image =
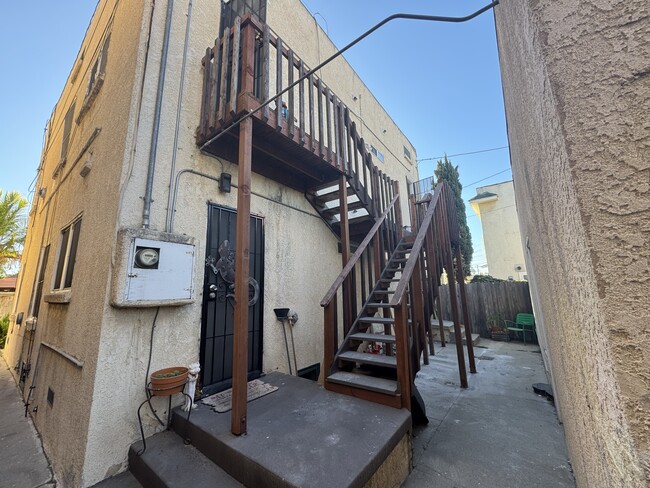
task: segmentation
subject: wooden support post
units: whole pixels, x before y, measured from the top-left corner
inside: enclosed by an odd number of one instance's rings
[[[412,278],[414,305],[414,330],[418,345],[418,352],[417,363],[419,367],[420,355],[420,351],[422,354],[425,366],[429,364],[429,358],[426,341],[425,327],[424,322],[425,318],[423,297],[422,288],[421,262],[422,256],[420,253],[413,272]]]
[[[403,224],[401,206],[400,201],[401,203],[401,195],[396,202],[394,207],[395,215],[395,220],[397,228],[397,237],[398,241],[402,239],[403,235]],[[393,183],[393,190],[395,195],[400,195],[399,188],[399,183],[395,180]]]
[[[465,327],[465,332],[467,347],[468,358],[470,369],[470,373],[477,373],[476,369],[472,338],[472,329],[469,317],[466,294],[465,283],[463,273],[463,267],[462,256],[459,244],[455,250],[457,274],[457,278],[459,285],[464,327]]]
[[[248,118],[241,122],[240,129],[238,172],[237,216],[236,228],[235,287],[232,381],[232,403],[231,432],[236,435],[241,435],[247,433],[247,386],[248,364],[248,313],[249,289],[250,219],[251,171],[252,149],[252,119]]]
[[[450,297],[450,301],[454,326],[454,330],[458,361],[460,380],[462,388],[468,388],[468,383],[464,355],[458,310],[458,304],[454,274],[450,235],[448,221],[449,219],[446,198],[443,192],[440,202],[444,210],[442,214],[442,226],[444,230],[444,236],[442,240],[444,259],[445,257],[445,267],[447,274]]]
[[[336,333],[336,320],[335,318],[337,313],[336,306],[337,298],[335,294],[331,301],[326,306],[324,310],[324,348],[323,371],[323,377],[326,378],[329,374],[332,366],[337,345],[335,342]]]
[[[240,37],[241,27],[241,17],[236,17],[233,28],[232,53],[232,66],[231,73],[230,96],[229,102],[230,110],[230,115],[235,119],[237,112],[237,96],[239,85]],[[253,53],[244,53],[243,56],[248,56],[252,57]],[[253,70],[252,61],[251,63],[251,73]],[[245,70],[246,66],[247,65],[243,64]],[[252,27],[249,27],[252,33]],[[242,92],[246,93],[243,89]]]
[[[265,25],[263,35],[262,62],[262,101],[266,103],[269,99],[270,93],[270,29],[268,25]],[[269,106],[267,103],[262,110],[262,119],[265,123],[269,118]]]
[[[342,267],[345,267],[350,258],[350,240],[348,216],[347,189],[347,180],[344,174],[339,177],[339,189],[340,225],[342,256]],[[344,333],[346,336],[350,329],[353,321],[352,304],[352,293],[354,289],[354,285],[349,276],[343,283],[342,292],[343,290],[343,307]]]
[[[283,54],[282,40],[278,37],[276,48],[276,88],[278,94],[282,91],[282,83],[283,75],[282,77]],[[276,130],[281,132],[282,128],[283,112],[282,101],[282,97],[278,95],[276,98]]]
[[[410,367],[410,360],[408,343],[409,343],[407,328],[407,317],[406,296],[405,294],[399,305],[394,308],[395,322],[395,331],[397,346],[397,377],[399,384],[402,403],[402,407],[411,410],[411,387],[412,377]]]

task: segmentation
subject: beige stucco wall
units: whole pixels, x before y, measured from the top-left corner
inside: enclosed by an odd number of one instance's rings
[[[496,194],[496,199],[489,199],[474,201],[470,201],[471,206],[480,218],[489,274],[494,277],[506,280],[510,278],[517,280],[524,280],[527,274],[515,200],[514,186],[511,181],[476,188],[477,195],[486,192]]]
[[[74,276],[67,304],[41,303],[31,360],[32,372],[26,383],[25,396],[38,369],[30,409],[55,473],[62,486],[84,486],[83,470],[91,404],[94,392],[97,357],[108,278],[106,271],[110,264],[119,190],[119,184],[130,103],[130,88],[133,82],[135,57],[131,55],[140,34],[140,24],[132,20],[142,18],[142,3],[107,0],[98,6],[79,52],[76,74],[68,79],[50,122],[50,136],[44,150],[37,188],[45,188],[43,197],[35,197],[30,219],[28,240],[21,269],[22,277],[15,312],[24,312],[27,317],[41,245],[50,245],[49,261],[46,270],[43,295],[50,294],[57,261],[61,230],[80,214],[82,219]],[[112,33],[104,83],[86,113],[79,118],[91,69],[107,32]],[[64,118],[74,99],[76,103],[66,165],[53,177],[60,158]],[[26,326],[14,327],[7,353],[9,365],[26,359],[27,347],[23,342]],[[80,360],[81,369],[51,349],[38,346],[43,341]],[[80,175],[81,166],[89,162],[93,166],[85,178]],[[97,127],[102,130],[84,153],[84,148]],[[54,401],[51,407],[46,400],[48,388],[54,390]]]
[[[551,1],[518,2],[505,0],[495,10],[509,136],[522,237],[530,239],[529,263],[543,320],[550,362],[570,455],[579,487],[646,486],[650,478],[650,317],[647,306],[650,289],[648,275],[650,213],[648,175],[650,164],[648,114],[650,110],[649,53],[650,24],[649,7],[645,0]]]

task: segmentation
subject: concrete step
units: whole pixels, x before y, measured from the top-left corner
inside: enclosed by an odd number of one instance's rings
[[[347,351],[338,355],[337,359],[365,364],[394,368],[397,368],[396,356],[387,356],[379,354],[371,354],[352,351]]]
[[[367,375],[348,372],[340,371],[328,376],[327,381],[335,383],[391,395],[398,396],[398,384],[396,381]]]
[[[140,456],[136,455],[143,445],[140,441],[132,445],[129,451],[129,470],[143,487],[167,487],[171,488],[188,486],[201,487],[217,486],[225,488],[240,488],[244,486],[229,475],[192,445],[185,445],[184,441],[176,432],[166,431],[147,438],[147,450]]]
[[[104,480],[101,482],[93,486],[92,488],[143,488],[143,486],[133,475],[130,471],[126,471],[120,474]]]

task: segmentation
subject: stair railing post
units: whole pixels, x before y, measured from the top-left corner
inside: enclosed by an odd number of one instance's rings
[[[448,209],[446,194],[447,188],[445,188],[440,202],[443,208],[442,223],[444,236],[442,241],[444,258],[448,281],[451,308],[454,325],[454,330],[457,354],[461,387],[466,389],[468,386],[466,368],[463,348],[458,309],[458,302],[456,292],[451,244],[451,239],[449,229],[449,212],[456,209]]]
[[[324,307],[324,348],[323,371],[323,377],[326,378],[328,376],[333,364],[335,352],[337,348],[336,339],[336,319],[337,309],[336,304],[337,298],[335,294],[331,301]]]
[[[406,294],[404,294],[400,303],[394,307],[397,359],[397,377],[399,384],[402,407],[411,410],[411,383],[410,358],[408,344],[407,319]]]
[[[393,186],[394,194],[399,196],[399,197],[395,205],[395,217],[397,229],[397,240],[400,241],[403,236],[403,223],[402,216],[400,200],[401,202],[401,196],[399,190],[399,185],[398,181],[393,181]]]
[[[413,318],[414,322],[414,331],[418,346],[416,349],[418,353],[416,364],[419,371],[420,357],[421,352],[425,366],[429,364],[429,360],[424,323],[425,319],[421,268],[422,252],[420,252],[412,277],[413,294],[414,300],[414,309],[415,313]]]
[[[340,225],[342,256],[342,269],[347,264],[350,258],[350,241],[348,211],[347,180],[345,175],[341,175],[339,179],[339,189]],[[347,277],[343,283],[343,316],[344,334],[347,334],[352,324],[353,319],[352,302],[352,296],[354,285],[350,277]]]
[[[456,258],[457,278],[459,284],[460,298],[466,337],[468,357],[470,369],[470,373],[477,373],[476,369],[472,338],[472,329],[468,311],[466,293],[465,282],[463,274],[463,265],[462,256],[460,248],[458,244],[455,251]]]
[[[255,108],[259,105],[259,101],[255,96],[254,90],[255,76],[255,29],[253,23],[247,22],[241,28],[242,34],[241,57],[241,89],[237,92],[237,86],[231,86],[231,97],[236,97],[231,99],[231,105],[234,111],[239,113],[243,112],[247,112]],[[238,37],[233,39],[233,49],[236,49],[239,44],[239,37],[238,32],[236,29],[234,35]],[[232,84],[237,82],[236,73],[233,73]],[[237,68],[233,58],[233,71]],[[233,50],[233,56],[237,55]]]
[[[412,234],[416,235],[418,231],[418,221],[416,208],[415,203],[415,196],[410,194],[409,198],[409,202],[411,222]]]

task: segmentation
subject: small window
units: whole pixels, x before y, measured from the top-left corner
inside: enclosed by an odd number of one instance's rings
[[[30,316],[38,316],[40,307],[45,272],[46,270],[50,246],[48,245],[42,249],[37,273],[36,285],[33,290],[32,301],[30,307]]]
[[[69,226],[64,229],[61,234],[61,240],[57,265],[53,287],[53,290],[63,290],[71,287],[79,238],[81,223],[81,218]]]
[[[384,154],[376,148],[375,147],[371,145],[370,148],[370,152],[374,155],[376,156],[379,161],[384,162]]]
[[[408,159],[410,160],[411,158],[411,153],[407,147],[405,146],[403,146],[404,156]]]
[[[92,96],[94,90],[98,90],[101,85],[100,80],[103,81],[107,60],[109,44],[110,44],[110,33],[106,38],[99,54],[93,64],[91,69],[86,93],[86,97]]]
[[[64,122],[64,128],[62,141],[61,154],[61,160],[64,160],[67,156],[68,149],[69,145],[70,134],[72,129],[72,125],[74,116],[75,106],[75,101],[69,108],[66,114]]]

